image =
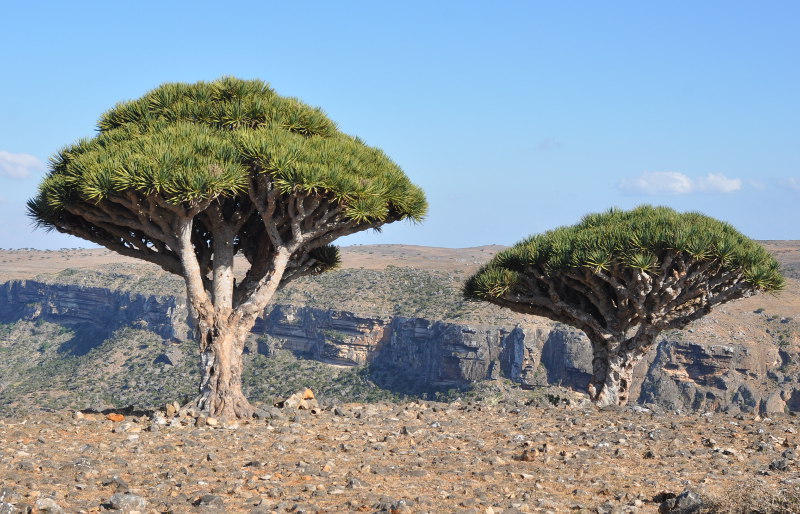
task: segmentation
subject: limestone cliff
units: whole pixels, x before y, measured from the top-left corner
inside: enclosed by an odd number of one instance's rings
[[[335,365],[370,365],[397,383],[402,382],[412,391],[467,386],[475,381],[507,378],[529,387],[551,383],[584,391],[591,372],[591,350],[586,336],[571,327],[542,320],[518,326],[495,326],[449,323],[418,318],[366,316],[346,312],[276,304],[257,321],[249,351],[266,354],[278,347]],[[683,410],[690,409],[775,412],[787,410],[800,411],[800,381],[792,371],[798,359],[794,340],[780,346],[767,340],[754,342],[738,336],[722,341],[689,330],[667,334],[636,369],[633,397],[642,403]],[[145,295],[101,288],[51,284],[30,280],[0,284],[0,322],[8,323],[20,320],[43,320],[82,330],[70,351],[83,354],[100,343],[118,328],[128,326],[146,328],[165,340],[185,340],[190,337],[185,299],[169,296]],[[777,320],[785,334],[796,334],[796,321]],[[175,360],[174,356],[165,355],[163,360]]]

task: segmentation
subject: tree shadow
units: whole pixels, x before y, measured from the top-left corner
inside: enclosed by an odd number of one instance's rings
[[[59,345],[57,351],[60,355],[79,357],[85,355],[102,344],[106,339],[110,338],[113,333],[113,327],[99,327],[96,325],[88,323],[81,323],[77,324],[58,324],[71,330],[73,335],[70,339]]]

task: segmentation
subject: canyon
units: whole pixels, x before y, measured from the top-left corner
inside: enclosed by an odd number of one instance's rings
[[[280,350],[335,366],[368,366],[377,385],[409,394],[423,394],[451,389],[465,390],[485,381],[508,380],[530,390],[555,384],[584,392],[591,372],[591,349],[585,335],[570,327],[536,318],[505,324],[487,324],[433,320],[419,317],[375,315],[278,303],[268,309],[255,326],[246,353],[268,356]],[[798,323],[793,318],[754,312],[736,313],[739,323],[725,330],[719,330],[720,320],[713,317],[702,319],[685,331],[666,332],[636,368],[632,399],[654,409],[773,413],[800,411],[800,375],[796,371],[798,363]],[[32,280],[13,280],[0,285],[0,323],[50,323],[64,327],[75,335],[59,344],[54,356],[86,355],[125,326],[149,332],[164,345],[152,364],[172,364],[184,356],[191,334],[186,303],[182,296],[152,294],[108,288]],[[13,371],[0,369],[0,384],[14,383]],[[10,351],[15,342],[0,337],[0,351]],[[748,318],[743,329],[742,317]]]

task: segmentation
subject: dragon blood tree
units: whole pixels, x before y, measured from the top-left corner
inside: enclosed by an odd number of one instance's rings
[[[199,340],[202,373],[197,406],[220,418],[248,418],[255,411],[241,391],[242,357],[245,338],[278,288],[301,276],[320,273],[339,263],[338,249],[329,244],[338,237],[404,219],[420,222],[428,207],[423,193],[381,150],[367,146],[361,139],[341,133],[322,111],[276,93],[262,81],[224,78],[211,82],[165,84],[136,100],[119,103],[99,119],[97,136],[68,145],[51,159],[50,171],[39,187],[38,195],[28,201],[28,212],[38,226],[81,237],[124,255],[148,261],[184,278]],[[234,277],[234,256],[242,255],[247,264],[246,275]]]
[[[630,211],[612,210],[605,213],[588,215],[577,225],[557,229],[533,236],[500,253],[465,283],[464,293],[467,298],[485,300],[521,313],[541,316],[571,325],[585,332],[593,346],[593,374],[587,390],[597,406],[624,405],[628,399],[634,366],[652,346],[660,332],[666,329],[679,329],[709,313],[715,306],[762,291],[777,292],[785,285],[777,262],[764,248],[735,230],[731,225],[697,213],[680,213],[665,207],[642,206]]]

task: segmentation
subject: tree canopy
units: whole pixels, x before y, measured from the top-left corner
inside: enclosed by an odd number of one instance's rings
[[[530,237],[499,253],[464,284],[464,295],[469,298],[488,301],[524,313],[542,316],[572,325],[584,331],[592,342],[595,356],[595,375],[589,391],[599,391],[607,381],[609,360],[618,359],[616,375],[628,374],[662,329],[678,329],[708,313],[716,305],[760,291],[777,292],[785,286],[777,262],[763,247],[740,233],[729,224],[698,213],[680,213],[666,207],[642,206],[629,211],[613,209],[603,213],[586,215],[577,225],[563,227]]]
[[[613,209],[606,212],[587,215],[576,225],[563,227],[529,237],[501,252],[489,263],[469,279],[465,287],[465,295],[474,299],[500,298],[513,290],[527,270],[537,269],[542,276],[556,276],[563,272],[587,270],[601,275],[612,270],[624,275],[626,268],[631,275],[642,271],[654,275],[665,272],[665,258],[667,254],[680,254],[696,264],[703,263],[704,267],[740,276],[738,281],[765,292],[780,291],[785,285],[777,262],[762,246],[743,235],[729,224],[698,213],[679,213],[667,207],[642,206],[629,211]]]
[[[283,195],[303,193],[325,196],[342,208],[343,216],[358,223],[377,224],[407,218],[418,221],[424,217],[427,206],[423,192],[409,181],[401,169],[380,150],[366,145],[360,139],[341,133],[322,111],[308,106],[295,99],[280,96],[262,81],[225,78],[212,82],[166,84],[133,101],[122,102],[100,117],[97,136],[65,147],[50,160],[51,171],[40,186],[38,195],[28,202],[29,213],[40,226],[70,233],[102,244],[137,250],[146,256],[159,246],[157,238],[131,225],[123,234],[103,221],[109,216],[102,203],[120,205],[130,193],[190,209],[213,199],[245,198],[252,182],[260,177],[268,179]],[[76,213],[84,208],[93,219]]]

